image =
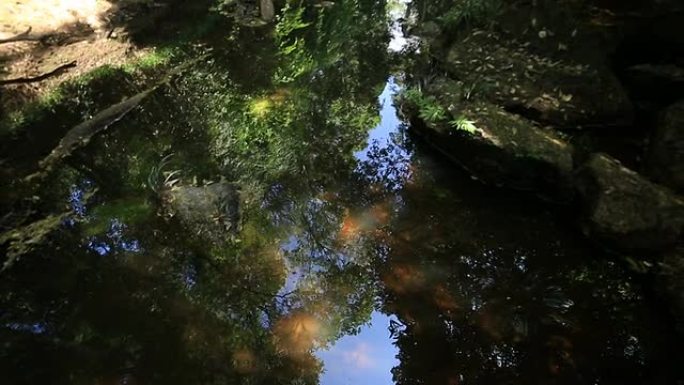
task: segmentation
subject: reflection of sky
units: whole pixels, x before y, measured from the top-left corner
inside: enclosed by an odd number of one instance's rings
[[[364,161],[368,160],[367,154],[374,142],[382,146],[386,144],[390,139],[391,134],[396,133],[401,123],[397,115],[396,109],[393,104],[393,97],[398,91],[398,87],[395,82],[394,78],[390,78],[387,83],[383,91],[379,97],[379,101],[381,106],[380,114],[381,120],[378,126],[369,131],[367,146],[362,150],[355,153],[355,157],[360,161]]]
[[[393,102],[393,98],[400,90],[400,86],[396,84],[394,77],[390,77],[387,82],[383,91],[379,97],[380,108],[380,123],[368,132],[367,146],[354,154],[358,162],[356,171],[368,178],[369,182],[381,184],[387,191],[395,191],[402,186],[410,174],[410,154],[404,145],[401,130],[402,125]]]
[[[393,384],[391,369],[400,363],[397,359],[398,349],[393,343],[388,328],[391,320],[397,321],[394,316],[389,316],[374,310],[369,324],[363,325],[357,335],[348,335],[338,339],[328,350],[320,350],[314,353],[323,362],[324,372],[320,379],[320,385],[354,385],[358,384],[387,385]],[[387,148],[393,140],[392,136],[397,133],[401,124],[393,103],[393,97],[400,90],[391,76],[379,98],[381,122],[369,132],[366,148],[355,153],[356,159],[361,162],[369,162],[369,153],[374,145],[380,148]],[[396,52],[404,48],[407,43],[397,20],[406,8],[402,8],[397,14],[390,15],[395,21],[391,29],[392,37],[389,49]],[[302,272],[297,271],[288,278],[282,290],[293,290]],[[296,247],[296,240],[291,239],[284,245],[283,250]],[[407,153],[401,148],[395,148],[396,155],[405,160]],[[400,0],[400,3],[407,4],[411,0]],[[383,168],[376,171],[382,173]]]
[[[399,364],[397,359],[398,349],[393,345],[389,335],[388,327],[391,319],[395,319],[378,312],[373,312],[370,323],[362,327],[360,333],[354,336],[350,335],[339,339],[330,349],[318,351],[314,354],[324,362],[324,372],[320,380],[321,385],[354,385],[358,384],[371,385],[378,385],[393,384],[391,369]]]

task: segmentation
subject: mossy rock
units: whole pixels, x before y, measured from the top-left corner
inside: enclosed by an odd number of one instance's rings
[[[414,114],[412,121],[414,129],[437,149],[460,164],[475,177],[489,184],[493,184],[521,190],[533,191],[546,198],[559,201],[568,201],[572,195],[571,176],[573,167],[572,146],[552,131],[539,128],[532,122],[487,102],[463,102],[458,95],[458,87],[454,82],[447,80],[437,80],[427,87],[426,91],[448,110],[453,119],[449,122],[428,122]],[[459,126],[458,121],[467,122],[468,129]]]

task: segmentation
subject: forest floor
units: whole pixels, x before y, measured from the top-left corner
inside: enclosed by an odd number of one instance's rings
[[[149,48],[141,48],[132,43],[115,27],[119,18],[130,16],[123,11],[136,0],[113,2],[102,0],[14,0],[0,3],[0,40],[23,36],[25,40],[0,44],[0,85],[3,81],[25,79],[15,84],[4,84],[0,92],[0,110],[10,111],[35,100],[66,80],[74,78],[103,65],[119,65],[148,53]],[[69,66],[40,81],[30,80],[68,65]]]

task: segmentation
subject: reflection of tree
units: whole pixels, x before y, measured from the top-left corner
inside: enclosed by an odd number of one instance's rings
[[[386,237],[385,261],[379,272],[385,287],[384,297],[385,309],[398,315],[403,327],[394,329],[401,364],[393,370],[398,384],[523,383],[556,384],[601,383],[669,383],[677,379],[674,347],[666,339],[675,337],[664,330],[662,314],[645,314],[645,295],[620,267],[568,236],[549,213],[537,206],[520,205],[521,198],[490,192],[447,173],[428,178],[421,169],[430,166],[416,156],[414,175],[401,191],[402,209],[388,229],[392,237]],[[436,183],[441,178],[455,183]]]
[[[213,59],[194,67],[120,122],[116,129],[94,140],[30,193],[38,196],[23,220],[27,224],[69,210],[47,233],[2,274],[0,282],[0,366],[7,383],[125,383],[156,384],[260,383],[269,384],[316,383],[321,366],[310,351],[354,330],[369,318],[375,294],[369,261],[355,258],[356,250],[338,237],[356,197],[338,185],[351,179],[356,162],[352,152],[363,144],[367,130],[377,122],[376,92],[384,81],[386,46],[384,2],[344,1],[326,9],[306,5],[305,18],[316,27],[305,31],[306,52],[314,58],[309,69],[287,82],[278,75],[295,64],[288,55],[268,51],[281,44],[262,33],[237,28],[228,47],[214,47]],[[168,200],[179,187],[201,192],[205,185],[223,178],[242,186],[239,227],[223,235],[213,231],[198,235],[198,228],[216,228],[222,213],[195,212],[192,221],[182,220]],[[83,91],[67,121],[89,113],[98,92]],[[111,69],[120,89],[136,89],[139,79],[123,70]],[[292,292],[280,291],[291,269],[304,273]],[[285,253],[281,246],[294,237],[297,246]],[[208,225],[190,226],[205,217]],[[258,81],[245,84],[257,71]]]

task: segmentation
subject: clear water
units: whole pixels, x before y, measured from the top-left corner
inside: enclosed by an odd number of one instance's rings
[[[36,187],[13,182],[3,195],[3,208],[20,233],[37,237],[18,257],[7,257],[0,281],[0,382],[11,384],[394,384],[665,384],[682,380],[680,341],[666,307],[653,294],[649,285],[581,236],[561,208],[545,205],[528,196],[484,186],[410,137],[392,102],[401,85],[402,74],[389,71],[387,40],[356,58],[363,70],[346,74],[346,63],[323,67],[307,80],[281,84],[264,78],[278,73],[269,57],[270,35],[243,31],[238,45],[159,94],[61,164]],[[22,175],[23,168],[41,158],[57,142],[46,134],[40,142],[6,154],[9,175]],[[233,220],[226,206],[211,207],[206,190],[226,182],[239,194],[239,220]],[[88,103],[73,107],[85,116],[112,97],[103,89],[81,95]],[[189,210],[179,209],[178,200],[194,191]],[[70,123],[54,119],[53,126],[65,132]]]

